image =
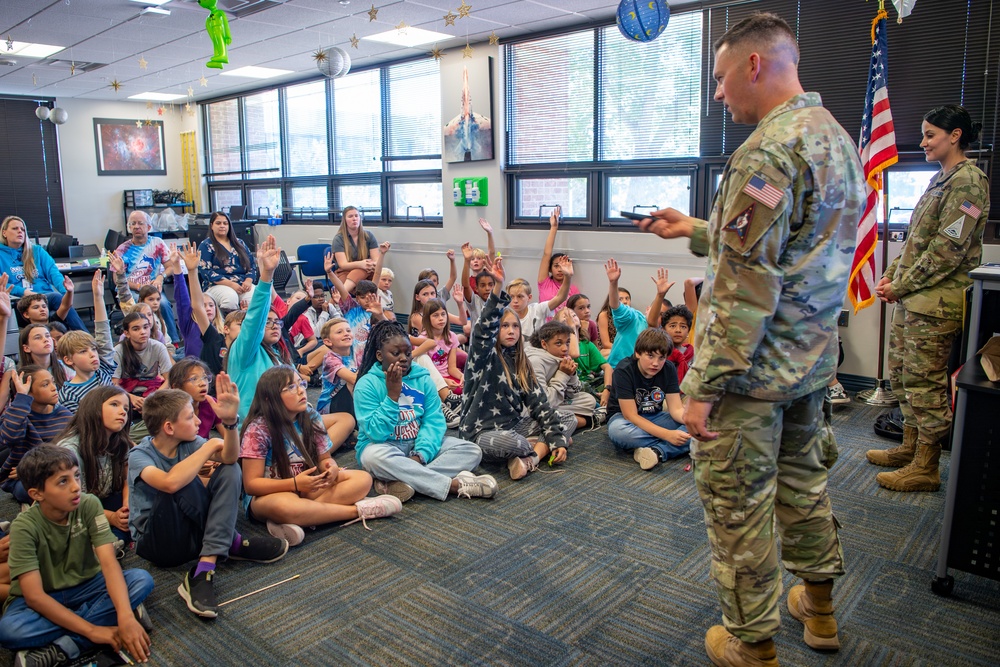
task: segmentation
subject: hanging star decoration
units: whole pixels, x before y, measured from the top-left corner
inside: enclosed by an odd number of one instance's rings
[[[441,49],[435,46],[431,52],[432,57],[436,60],[440,60],[443,56]]]
[[[76,69],[75,60],[71,62],[70,72],[71,76],[75,75],[75,71]]]
[[[189,103],[186,106],[187,114],[192,117],[195,115],[195,110],[193,106]]]
[[[152,126],[152,122],[151,120],[147,118],[144,123],[145,125],[145,126],[149,127]]]
[[[8,51],[13,51],[14,43],[12,38],[10,34],[8,34],[6,41],[7,52]]]
[[[193,97],[194,93],[193,87],[189,85],[187,89],[187,96],[189,97]]]
[[[203,74],[199,80],[201,88],[202,87],[207,87],[208,82],[206,78],[205,78]]]
[[[352,48],[358,49],[359,47],[359,39],[356,35],[356,33],[355,32],[350,39],[351,44]]]
[[[329,54],[324,50],[320,49],[312,53],[312,57],[318,66],[325,62],[329,60]]]
[[[163,106],[162,105],[157,108],[157,113],[160,117],[161,116],[163,115],[165,110]]]
[[[448,14],[443,16],[446,26],[454,26],[457,16],[449,10]]]
[[[146,104],[146,108],[150,110],[153,108],[153,104],[152,101],[147,101]]]
[[[462,4],[457,10],[459,18],[464,18],[468,17],[472,8],[471,5],[466,4],[465,0],[462,0]]]
[[[111,87],[117,92],[119,91],[122,85],[117,79],[115,79],[110,83],[110,87]]]
[[[490,45],[498,45],[499,43],[499,37],[500,36],[496,35],[495,30],[490,32],[489,41]]]
[[[144,59],[144,56],[140,56],[140,60],[139,58],[138,63],[140,69],[145,70],[147,69],[148,62]]]
[[[396,27],[395,25],[395,29],[401,33],[404,33],[409,26],[404,22],[406,21],[401,21]]]
[[[32,74],[32,78],[33,86],[37,86],[37,78],[36,74]]]
[[[142,121],[141,119],[137,119],[135,124],[137,128],[141,128],[142,126]]]
[[[463,50],[463,59],[471,59],[473,56],[473,49],[468,42],[466,46]]]
[[[373,4],[370,10],[368,10],[369,22],[373,22],[377,20],[377,15],[378,11]]]

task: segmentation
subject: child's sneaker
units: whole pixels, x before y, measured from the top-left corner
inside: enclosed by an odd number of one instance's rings
[[[448,429],[456,429],[459,427],[461,420],[461,416],[459,410],[451,407],[446,403],[442,401],[441,408],[446,420],[446,425]]]
[[[60,647],[55,644],[50,644],[40,648],[25,649],[17,652],[14,661],[14,667],[55,667],[69,663],[70,659],[63,651]]]
[[[113,544],[113,549],[115,553],[116,559],[120,561],[124,559],[126,555],[126,550],[127,546],[125,541],[121,539],[117,539]]]
[[[529,473],[538,469],[539,459],[538,455],[536,454],[526,457],[517,457],[508,459],[507,464],[511,480],[518,480],[523,478]]]
[[[147,611],[143,603],[140,603],[133,611],[134,614],[141,627],[146,631],[147,635],[152,633],[153,627]]]
[[[593,413],[591,430],[595,430],[605,424],[608,419],[607,410],[606,406],[597,405]]]
[[[261,536],[251,539],[244,537],[238,551],[229,551],[229,558],[235,560],[243,560],[264,563],[274,562],[281,559],[287,552],[289,545],[288,540],[269,536],[265,537]]]
[[[387,494],[395,497],[404,503],[411,499],[415,493],[414,489],[408,484],[397,480],[387,481],[375,479],[373,487],[378,494],[383,495]]]
[[[461,396],[450,391],[444,400],[444,403],[456,410],[458,410],[461,406],[462,400]]]
[[[464,497],[469,498],[476,497],[491,498],[495,497],[498,492],[498,487],[497,483],[493,477],[489,475],[475,475],[469,471],[462,471],[457,474],[455,478],[460,482],[457,494],[458,499]]]
[[[210,570],[194,576],[194,568],[186,573],[184,578],[177,590],[191,612],[199,616],[207,618],[215,618],[218,614],[218,605],[213,586],[214,570]]]
[[[389,517],[401,511],[402,507],[402,502],[394,495],[387,494],[374,497],[367,497],[362,499],[355,503],[359,516],[355,519],[342,524],[343,527],[361,521],[365,529],[372,530],[367,526],[366,519],[371,518],[373,519]]]
[[[838,382],[834,385],[827,388],[826,395],[826,400],[835,405],[846,404],[850,403],[851,399],[847,394],[842,384]]]
[[[304,541],[304,532],[303,528],[295,524],[283,524],[267,520],[266,524],[269,534],[276,538],[285,539],[288,543],[289,547],[297,546]]]
[[[654,448],[644,447],[633,450],[633,459],[638,463],[641,469],[646,470],[652,469],[654,467],[660,462],[659,456]]]

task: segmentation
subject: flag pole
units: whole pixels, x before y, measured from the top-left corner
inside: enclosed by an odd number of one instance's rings
[[[886,382],[884,378],[884,363],[886,339],[886,302],[880,300],[879,337],[877,372],[875,388],[858,392],[855,397],[856,401],[870,405],[881,407],[895,407],[899,403],[898,399],[892,391],[886,387]],[[888,187],[886,179],[883,179],[882,188],[883,220],[882,249],[882,268],[884,272],[888,265],[889,218],[888,197]]]

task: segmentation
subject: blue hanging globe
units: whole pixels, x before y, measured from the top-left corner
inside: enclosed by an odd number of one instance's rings
[[[630,40],[638,42],[650,42],[660,35],[666,28],[670,17],[670,11],[667,0],[621,0],[617,12],[617,25],[622,35]]]

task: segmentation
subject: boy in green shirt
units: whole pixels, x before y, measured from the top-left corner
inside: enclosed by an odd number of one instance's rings
[[[150,573],[135,568],[122,572],[112,545],[115,540],[98,498],[81,492],[80,472],[72,450],[46,444],[32,448],[18,464],[18,475],[35,504],[17,516],[11,525],[9,563],[12,584],[0,624],[0,646],[17,651],[15,667],[46,667],[68,664],[97,645],[110,645],[115,651],[126,650],[136,661],[145,662],[149,654],[148,620],[142,603],[154,586]]]

